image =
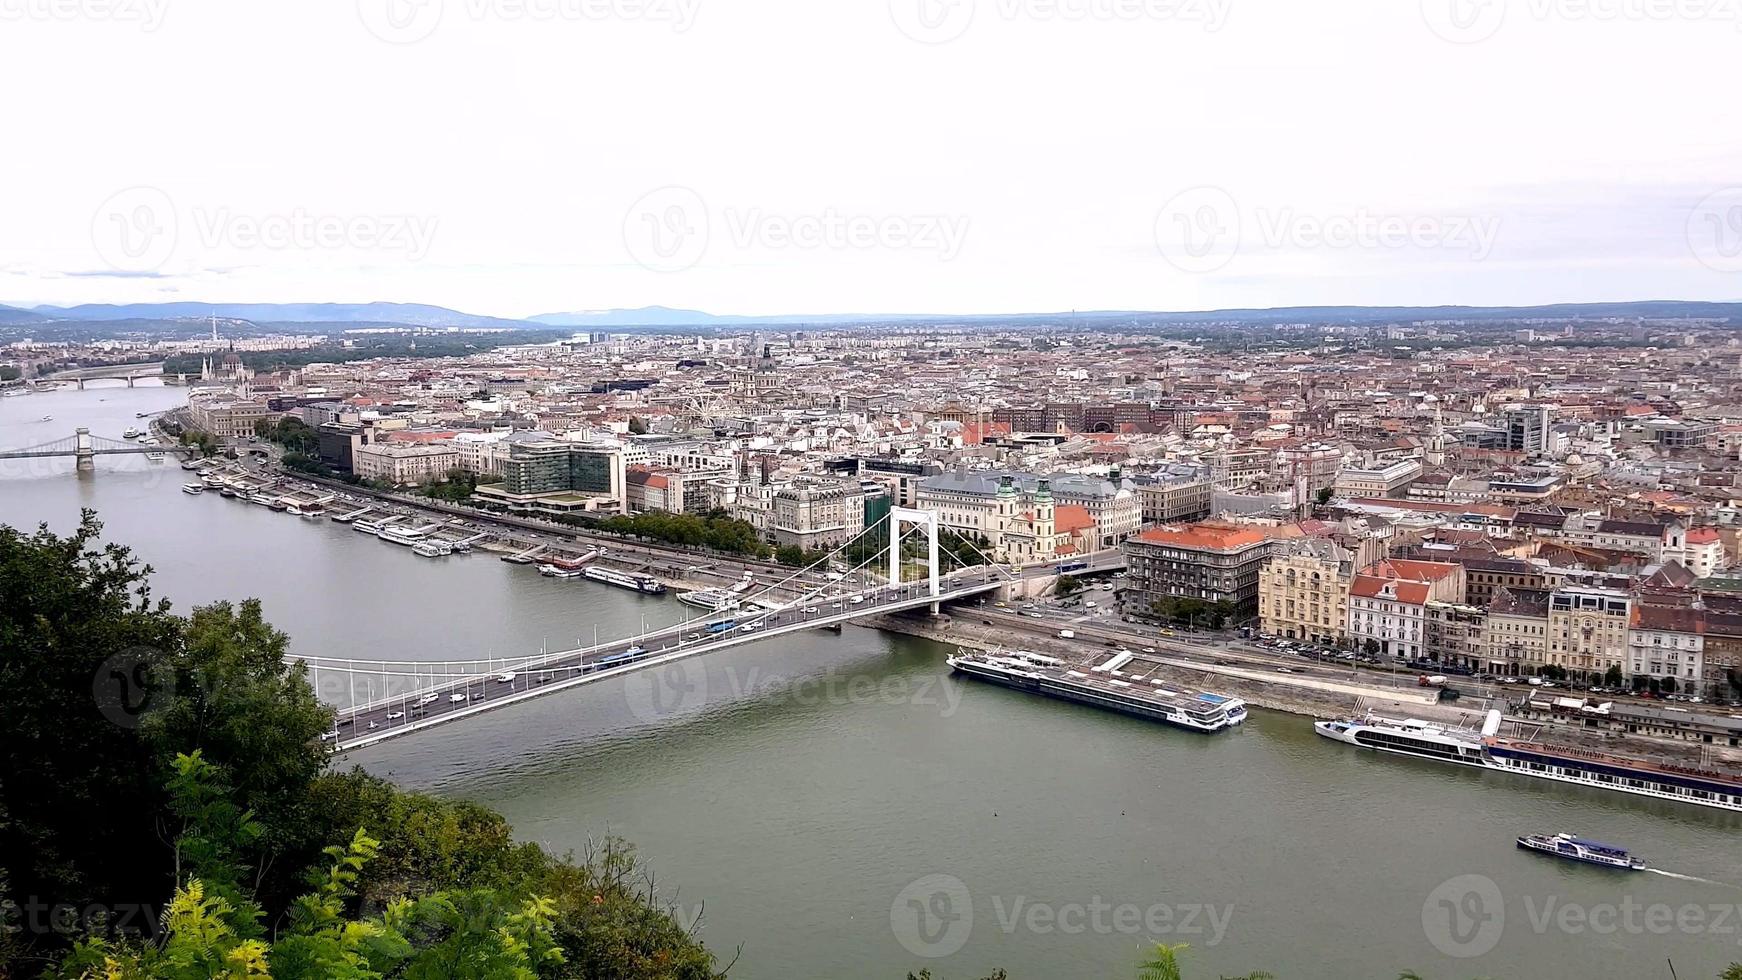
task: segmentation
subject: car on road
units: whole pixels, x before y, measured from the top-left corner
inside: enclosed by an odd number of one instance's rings
[[[1288,674],[1291,674],[1295,672],[1292,668],[1285,666],[1280,666],[1276,668],[1277,672]]]
[[[1150,654],[1152,655],[1158,652],[1156,648],[1152,647],[1145,647],[1142,651],[1146,654]]]
[[[513,672],[506,672],[497,676],[496,679],[498,683],[511,683],[515,680],[517,675]]]
[[[385,716],[386,720],[391,721],[399,720],[405,718],[406,716],[405,712],[400,711],[398,712],[390,712]]]
[[[466,702],[468,697],[463,693],[457,693],[449,696],[449,702],[452,704],[461,704]]]

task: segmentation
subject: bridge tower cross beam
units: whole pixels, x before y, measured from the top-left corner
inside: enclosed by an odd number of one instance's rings
[[[935,511],[893,507],[889,515],[891,535],[889,552],[890,564],[889,580],[892,587],[901,584],[901,546],[904,530],[909,527],[925,530],[928,542],[928,592],[934,598],[940,594],[939,568],[939,532],[937,515]]]

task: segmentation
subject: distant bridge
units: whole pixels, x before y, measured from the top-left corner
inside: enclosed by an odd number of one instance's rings
[[[41,377],[37,381],[74,381],[80,390],[84,389],[87,381],[108,380],[121,380],[126,382],[128,387],[133,387],[138,379],[165,377],[165,363],[102,366],[64,370]],[[179,380],[185,380],[185,375],[174,375]]]
[[[101,455],[142,455],[167,453],[172,447],[157,445],[144,445],[92,436],[86,427],[78,427],[72,437],[24,448],[0,451],[0,460],[69,457],[77,459],[77,471],[93,471],[95,457]]]

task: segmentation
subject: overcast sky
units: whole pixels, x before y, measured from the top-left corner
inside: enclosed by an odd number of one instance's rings
[[[506,316],[657,304],[742,314],[1194,309],[1307,304],[1511,304],[1638,299],[1742,299],[1742,21],[1727,0],[514,0],[1,0],[0,303],[406,300]]]

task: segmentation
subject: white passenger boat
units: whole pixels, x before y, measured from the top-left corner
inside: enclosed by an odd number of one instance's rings
[[[1626,849],[1562,833],[1553,835],[1539,834],[1528,835],[1517,838],[1517,847],[1569,860],[1623,870],[1645,870],[1647,866],[1643,860],[1632,856]]]
[[[736,594],[724,589],[703,589],[681,593],[676,597],[682,602],[714,612],[723,612],[739,608],[740,602]]]
[[[1362,719],[1346,719],[1314,722],[1315,731],[1323,737],[1380,752],[1414,756],[1467,765],[1486,767],[1487,763],[1481,732],[1450,728],[1415,719],[1392,720],[1369,716]],[[1497,730],[1499,717],[1498,712],[1491,712]]]

